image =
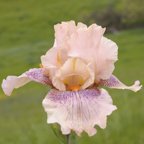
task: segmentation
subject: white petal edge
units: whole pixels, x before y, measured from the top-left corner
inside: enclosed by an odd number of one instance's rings
[[[16,76],[9,76],[5,79],[2,81],[2,88],[5,94],[5,95],[10,96],[14,88],[18,88],[21,87],[31,81],[25,74],[22,75],[18,77]]]

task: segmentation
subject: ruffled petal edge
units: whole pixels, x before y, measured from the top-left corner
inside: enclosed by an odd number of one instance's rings
[[[43,106],[46,112],[48,117],[47,122],[51,124],[53,123],[57,123],[61,126],[61,130],[64,135],[70,134],[71,131],[76,131],[77,135],[81,135],[81,133],[85,131],[89,136],[93,136],[96,132],[95,125],[97,125],[101,127],[101,128],[105,128],[106,127],[107,117],[109,115],[115,110],[118,108],[112,104],[112,100],[107,91],[103,89],[98,90],[96,89],[91,89],[81,90],[76,92],[68,91],[64,92],[52,89],[48,94],[43,101]]]

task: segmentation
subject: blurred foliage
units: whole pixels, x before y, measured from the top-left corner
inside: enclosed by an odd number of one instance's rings
[[[138,24],[138,25],[142,24],[144,27],[144,0],[119,0],[119,2],[117,1],[118,2],[114,2],[116,3],[116,7],[115,8],[118,13],[121,14],[122,18],[122,22],[125,24]]]
[[[89,23],[95,22],[105,27],[107,27],[107,31],[110,32],[115,32],[120,29],[130,28],[135,27],[144,27],[144,1],[142,0],[110,0],[108,4],[104,7],[101,9],[94,10],[86,19],[86,22]]]
[[[108,27],[110,27],[117,23],[117,25],[122,22],[118,27],[120,27],[129,22],[132,23],[130,20],[125,21],[124,13],[127,14],[124,9],[124,0],[98,0],[52,0],[0,0],[0,81],[8,75],[18,75],[32,67],[38,67],[40,62],[40,56],[43,54],[52,46],[54,38],[53,25],[62,21],[72,20],[85,22],[91,24],[94,20],[101,25],[110,23]],[[41,103],[48,91],[48,87],[36,84],[37,83],[30,83],[22,88],[15,90],[11,97],[6,97],[2,91],[0,91],[0,144],[60,144],[50,127],[46,122],[46,114],[44,111]],[[98,133],[93,137],[89,137],[85,134],[78,138],[78,143],[81,144],[126,144],[144,144],[144,124],[143,126],[144,118],[144,98],[143,96],[144,90],[137,93],[135,93],[128,91],[113,90],[109,92],[113,96],[114,103],[119,109],[108,118],[108,124],[105,130],[98,128]],[[115,41],[119,47],[119,55],[120,61],[118,61],[116,65],[115,74],[123,81],[129,84],[136,79],[141,80],[143,85],[144,75],[143,65],[144,57],[143,53],[144,51],[144,29],[137,29],[135,30],[122,31],[115,34],[109,34],[108,37]],[[97,21],[95,17],[89,17],[95,13],[101,17],[105,16],[102,21]],[[139,23],[143,24],[143,16],[142,16]],[[131,0],[130,3],[135,3],[135,0]],[[138,24],[136,18],[132,19]],[[125,9],[130,5],[129,4],[125,6]],[[143,7],[142,2],[139,7]]]

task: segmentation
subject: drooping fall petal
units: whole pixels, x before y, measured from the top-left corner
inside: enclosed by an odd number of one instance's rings
[[[97,90],[99,89],[89,89],[77,91],[64,91],[64,92],[52,89],[43,101],[43,105],[45,110],[47,113],[48,117],[47,122],[50,123],[56,123],[60,124],[61,128],[63,134],[67,135],[68,134],[73,130],[74,131],[79,135],[84,131],[88,133],[89,137],[95,134],[96,132],[95,125],[99,125],[102,129],[106,127],[107,116],[111,114],[113,112],[112,111],[116,110],[116,106],[112,105],[112,100],[107,91],[103,89]]]
[[[48,77],[43,74],[43,69],[39,68],[40,69],[32,68],[34,69],[29,69],[31,70],[27,71],[21,75],[19,76],[9,76],[5,79],[3,80],[2,84],[2,88],[5,94],[9,96],[10,96],[14,88],[18,88],[21,87],[31,81],[35,81],[40,83],[50,85],[51,83]]]
[[[131,90],[135,92],[139,91],[141,89],[142,85],[140,85],[140,81],[136,80],[138,81],[134,81],[136,82],[132,85],[130,86],[128,86],[124,84],[119,80],[118,79],[118,78],[113,75],[108,79],[106,80],[100,80],[99,85],[101,86],[105,86],[111,88],[122,89],[126,89]]]

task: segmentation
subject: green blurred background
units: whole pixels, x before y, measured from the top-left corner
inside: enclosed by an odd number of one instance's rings
[[[32,67],[38,67],[40,63],[40,56],[46,52],[52,45],[54,40],[54,34],[53,25],[62,21],[72,20],[84,22],[89,25],[95,22],[108,28],[106,36],[115,41],[119,47],[119,60],[116,64],[116,68],[114,72],[122,81],[130,85],[134,80],[139,79],[143,85],[144,77],[144,0],[65,0],[0,0],[0,81],[8,75],[18,75]],[[0,144],[59,144],[58,140],[51,129],[49,125],[46,124],[46,114],[42,107],[42,101],[49,90],[47,86],[43,86],[32,82],[22,88],[15,90],[11,97],[6,97],[1,90],[0,93]],[[89,138],[85,133],[78,140],[78,144],[144,144],[144,89],[137,93],[126,90],[125,91],[119,90],[108,90],[112,96],[114,103],[119,108],[108,119],[107,129],[103,130],[99,128],[97,135]]]

